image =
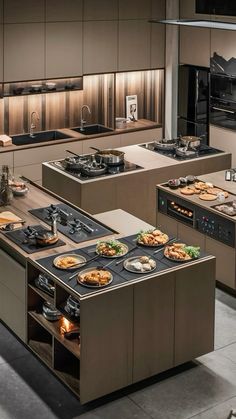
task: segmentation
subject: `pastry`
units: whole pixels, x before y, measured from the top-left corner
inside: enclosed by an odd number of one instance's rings
[[[181,194],[186,195],[194,195],[195,192],[193,188],[187,186],[185,187],[180,190]]]
[[[217,195],[206,193],[202,194],[200,194],[199,197],[201,200],[208,201],[212,201],[217,199]]]

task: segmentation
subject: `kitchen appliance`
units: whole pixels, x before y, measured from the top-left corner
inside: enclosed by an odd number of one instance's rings
[[[197,67],[189,65],[180,65],[179,68],[178,95],[178,135],[181,136],[187,136],[185,135],[200,137],[202,142],[203,143],[208,144],[208,139],[209,129],[208,125],[209,121],[209,69],[202,67]]]
[[[53,161],[49,162],[48,164],[53,167],[63,172],[68,173],[72,176],[78,179],[82,182],[85,182],[89,180],[93,177],[98,178],[106,177],[107,176],[130,172],[138,170],[143,169],[143,167],[130,162],[124,159],[122,163],[114,165],[106,165],[105,170],[94,172],[92,177],[90,172],[87,174],[85,170],[81,171],[79,167],[69,167],[67,163],[67,157],[66,159]],[[89,154],[81,156],[88,159],[88,162],[91,162],[91,156],[94,156]],[[79,156],[74,158],[73,164],[78,163],[79,165]]]
[[[53,304],[47,301],[45,301],[42,306],[42,313],[46,320],[51,321],[55,321],[59,320],[62,316],[61,312],[58,310],[56,308]]]
[[[81,211],[73,208],[66,204],[59,204],[55,205],[53,204],[48,207],[43,207],[35,209],[29,210],[29,212],[41,220],[50,225],[50,220],[53,213],[57,218],[57,230],[76,243],[80,243],[85,241],[99,238],[108,235],[113,234],[114,230],[109,229],[85,214]]]
[[[219,214],[216,214],[209,209],[203,208],[192,201],[186,200],[183,198],[172,194],[168,190],[168,184],[162,186],[167,187],[166,190],[158,189],[158,200],[157,204],[159,212],[169,216],[189,226],[201,233],[205,234],[210,237],[231,247],[235,247],[235,222],[227,219]]]
[[[79,300],[72,296],[73,295],[68,295],[70,296],[67,299],[66,304],[64,308],[64,309],[68,315],[69,313],[70,317],[72,317],[76,319],[78,319],[80,316],[80,304]]]
[[[41,225],[32,225],[34,226],[29,226],[25,228],[20,228],[12,231],[4,232],[5,236],[14,243],[18,246],[24,251],[29,254],[35,253],[36,252],[45,251],[45,246],[39,245],[35,239],[35,235],[39,234],[40,236],[42,233],[42,228],[45,235],[51,234],[51,230],[45,228]],[[57,247],[65,245],[65,242],[59,239],[53,243],[47,244],[47,249],[57,248]]]
[[[218,126],[236,130],[236,77],[232,77],[226,74],[211,74],[211,85],[210,108],[210,123]],[[235,64],[235,75],[236,73],[236,61],[234,58]]]
[[[203,157],[208,155],[212,155],[221,153],[224,151],[209,146],[201,142],[200,146],[195,150],[184,147],[177,147],[173,149],[167,150],[161,149],[157,149],[155,145],[155,142],[150,142],[152,143],[148,143],[139,145],[139,146],[148,150],[171,158],[180,161],[185,161],[194,158],[198,158]],[[176,139],[176,142],[178,142],[178,139]],[[183,150],[186,149],[186,151]]]

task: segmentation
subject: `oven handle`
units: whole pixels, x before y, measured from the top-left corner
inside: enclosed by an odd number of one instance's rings
[[[212,106],[212,109],[221,111],[232,114],[235,114],[236,111],[226,110],[228,109],[223,109],[218,107]]]

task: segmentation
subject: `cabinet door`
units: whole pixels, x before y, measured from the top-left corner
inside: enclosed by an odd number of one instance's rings
[[[210,63],[210,29],[204,28],[184,27],[180,27],[180,63],[185,64],[189,64],[193,65],[209,67]]]
[[[180,0],[179,5],[180,3],[180,18],[183,19],[191,18],[200,19],[210,19],[210,16],[206,14],[196,14],[195,11],[195,6],[196,0]],[[207,1],[206,2],[207,4]]]
[[[81,301],[81,314],[80,318],[81,342],[81,350],[80,389],[80,398],[82,403],[84,403],[102,396],[124,387],[132,383],[132,379],[133,315],[133,286],[118,289],[91,297]]]
[[[210,352],[214,349],[214,319],[215,297],[215,259],[210,259],[202,263],[199,262],[187,268],[176,271],[175,304],[175,366],[187,362],[204,354]]]
[[[120,147],[120,135],[108,135],[110,136],[99,137],[91,139],[84,140],[82,141],[83,145],[83,154],[91,153],[95,152],[89,147],[95,147],[101,149],[111,149],[115,148]]]
[[[117,71],[117,48],[118,30],[118,26],[117,21],[88,21],[84,22],[83,43],[83,73],[86,74],[109,72]]]
[[[185,242],[190,245],[200,246],[203,251],[205,251],[205,235],[182,223],[179,222],[178,225],[178,232],[177,237],[184,242]]]
[[[0,166],[3,165],[7,165],[12,168],[13,166],[13,152],[4,152],[0,153]]]
[[[174,327],[174,286],[175,276],[173,272],[159,278],[154,278],[140,283],[134,286],[134,356],[133,381],[136,382],[173,367]]]
[[[140,70],[150,68],[150,37],[151,25],[145,20],[120,20],[119,23],[119,41],[118,43],[119,47],[118,56],[119,70],[123,71],[136,70]]]
[[[211,125],[210,126],[210,145],[219,149],[227,152],[232,153],[232,167],[236,167],[236,141],[235,143],[236,132],[232,130]],[[221,169],[216,169],[219,170]]]
[[[81,21],[82,19],[82,6],[83,0],[46,0],[46,22],[61,21]]]
[[[118,19],[118,0],[99,0],[99,8],[98,5],[98,1],[96,0],[84,0],[84,20],[114,20]]]
[[[77,76],[82,75],[82,22],[59,22],[55,23],[46,23],[46,78]]]
[[[119,0],[119,19],[146,19],[150,18],[151,12],[151,0],[136,0],[134,5],[132,2],[128,2],[125,0]],[[132,42],[132,38],[128,39],[127,38],[127,42]]]
[[[140,144],[146,142],[151,141],[155,139],[161,139],[162,137],[162,128],[154,128],[156,129],[145,130],[121,134],[121,147],[132,145]]]
[[[44,22],[45,11],[44,6],[44,0],[5,0],[4,5],[4,23],[9,23],[40,22]]]
[[[165,25],[161,24],[152,24],[151,27],[151,68],[164,68],[165,66]]]
[[[165,19],[166,13],[166,1],[164,0],[151,0],[151,17],[154,19]]]
[[[0,84],[3,80],[3,26],[0,22]]]
[[[26,24],[6,24],[4,28],[4,81],[15,81],[39,79],[44,78],[44,23],[28,23]]]

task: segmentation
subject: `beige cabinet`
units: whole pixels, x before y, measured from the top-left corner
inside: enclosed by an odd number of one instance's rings
[[[83,154],[91,153],[95,152],[89,147],[95,147],[101,149],[111,149],[120,147],[120,135],[108,135],[110,136],[99,137],[92,139],[88,139],[83,141]]]
[[[148,69],[150,66],[150,54],[151,50],[150,43],[150,38],[151,24],[146,20],[120,20],[119,23],[119,39],[118,46],[119,44],[118,59],[118,69],[121,71],[137,70]]]
[[[154,19],[164,19],[166,15],[166,0],[151,0],[151,17]]]
[[[121,134],[121,141],[120,143],[121,147],[132,145],[140,144],[144,142],[147,142],[152,141],[155,139],[161,139],[162,137],[162,128],[154,128],[156,129],[151,129],[126,133]]]
[[[221,56],[226,60],[230,60],[231,58],[236,56],[236,35],[235,31],[229,31],[221,30],[217,29],[219,30],[211,30],[211,55],[212,57],[215,53]]]
[[[45,53],[46,57],[46,78],[52,78],[70,76],[78,76],[82,74],[82,22],[57,22],[55,23],[46,23],[46,49]]]
[[[215,264],[210,260],[203,264],[197,263],[186,270],[184,269],[176,271],[175,300],[175,337],[174,364],[179,365],[190,360],[212,351],[214,348],[214,307],[215,301],[214,297],[215,291]]]
[[[6,24],[4,28],[4,82],[10,81],[38,79],[44,78],[44,23],[28,23],[26,24]]]
[[[99,8],[98,5],[98,1],[96,0],[84,0],[84,6],[83,10],[84,10],[83,18],[85,21],[90,20],[114,20],[118,19],[118,0],[99,0]]]
[[[82,19],[82,14],[83,0],[46,0],[46,20],[47,22],[60,21],[81,21]]]
[[[3,23],[3,0],[0,0],[0,23]]]
[[[216,258],[216,280],[224,284],[232,289],[236,289],[235,272],[235,249],[232,248],[222,243],[210,238],[211,237],[206,237],[206,253],[213,254]]]
[[[173,363],[174,355],[173,351],[174,347],[174,295],[175,273],[170,273],[164,277],[155,278],[142,282],[134,286],[134,353],[133,382],[136,382],[173,367]]]
[[[165,25],[163,24],[151,24],[151,59],[150,68],[154,69],[159,68],[164,68],[165,66]]]
[[[12,168],[13,166],[13,152],[4,152],[0,153],[0,166],[3,165],[7,165]]]
[[[112,72],[117,70],[117,51],[118,29],[118,25],[117,21],[88,21],[84,22],[83,41],[83,74],[93,74],[104,72]]]
[[[26,298],[26,287],[25,268],[23,267],[6,253],[0,249],[1,268],[0,283],[0,319],[4,321],[13,331],[18,337],[24,341],[26,340],[26,318],[25,314]]]
[[[119,0],[119,19],[146,19],[150,18],[151,12],[151,0],[137,0],[134,5],[132,2],[127,2],[127,0]],[[128,39],[132,42],[132,36]]]
[[[181,64],[189,64],[193,65],[209,67],[210,63],[210,29],[205,28],[185,27],[180,27],[180,50],[179,55],[180,53],[179,59]]]
[[[4,23],[11,23],[40,22],[44,22],[45,11],[44,4],[44,0],[4,0]]]
[[[236,132],[232,130],[215,126],[211,125],[210,126],[210,145],[219,149],[227,152],[232,153],[232,167],[236,167]]]

